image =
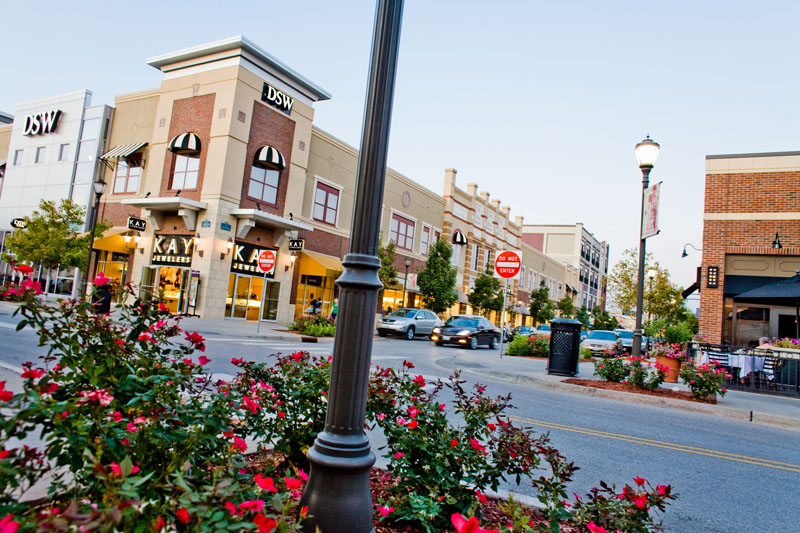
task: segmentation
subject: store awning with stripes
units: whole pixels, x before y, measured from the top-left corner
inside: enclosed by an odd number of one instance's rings
[[[185,155],[197,153],[201,151],[201,143],[199,138],[195,133],[183,133],[176,136],[171,140],[168,146],[168,150],[174,153]]]
[[[138,143],[116,146],[102,155],[99,159],[104,160],[116,157],[127,157],[145,147],[149,143],[145,142]]]
[[[467,243],[467,239],[465,235],[461,232],[456,230],[453,234],[452,239],[452,243],[458,245],[466,245]]]
[[[254,166],[280,171],[286,168],[286,164],[284,156],[275,148],[268,145],[266,145],[261,147],[256,151],[253,163]]]

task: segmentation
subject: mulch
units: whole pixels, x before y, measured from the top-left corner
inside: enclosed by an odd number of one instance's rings
[[[605,381],[592,380],[575,378],[569,378],[562,381],[564,383],[609,390],[619,391],[680,400],[711,404],[717,404],[716,398],[708,398],[704,399],[694,398],[690,392],[681,390],[676,391],[669,389],[661,388],[651,391],[637,388],[628,384]]]

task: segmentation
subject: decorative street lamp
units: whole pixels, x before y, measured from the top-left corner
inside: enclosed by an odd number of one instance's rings
[[[648,323],[651,322],[651,315],[653,296],[653,279],[658,275],[658,271],[654,269],[647,270],[647,276],[649,280],[649,287],[648,310]]]
[[[402,307],[407,307],[406,300],[407,280],[408,274],[408,270],[411,265],[412,261],[409,257],[405,257],[405,275],[403,287],[403,300]]]
[[[688,243],[684,246],[681,258],[684,258],[688,256],[687,249],[687,247],[690,247],[697,251],[701,251],[703,250],[696,247],[690,243]]]
[[[356,191],[349,252],[343,259],[344,272],[336,282],[340,289],[340,304],[333,353],[325,429],[317,435],[313,447],[306,453],[311,465],[309,480],[299,506],[308,506],[309,518],[303,522],[303,531],[310,533],[318,530],[327,533],[367,533],[373,530],[373,508],[369,480],[369,472],[376,459],[364,430],[366,406],[375,312],[379,290],[383,286],[378,276],[380,261],[377,256],[385,178],[389,135],[403,5],[403,0],[378,0],[377,5],[360,152],[358,162]]]
[[[92,209],[91,224],[91,235],[88,248],[87,266],[86,271],[81,288],[81,297],[85,296],[87,287],[92,258],[93,246],[95,238],[99,207],[100,200],[108,184],[99,176],[93,183],[93,189],[95,193],[95,200]]]
[[[642,185],[642,200],[640,222],[640,234],[639,259],[637,281],[637,298],[636,317],[631,356],[641,357],[642,320],[643,302],[646,239],[643,232],[645,191],[649,186],[649,175],[658,156],[660,145],[652,140],[648,135],[646,139],[637,144],[635,148],[636,157],[643,176]]]

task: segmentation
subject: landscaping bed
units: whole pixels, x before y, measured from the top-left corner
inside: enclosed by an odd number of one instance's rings
[[[565,383],[602,389],[634,393],[673,399],[711,404],[717,404],[716,398],[706,398],[704,399],[694,398],[690,392],[681,390],[676,391],[669,389],[661,388],[651,391],[635,387],[625,383],[575,378],[569,378],[562,381]]]

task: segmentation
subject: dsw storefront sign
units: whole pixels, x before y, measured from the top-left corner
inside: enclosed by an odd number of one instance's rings
[[[52,110],[50,111],[26,116],[23,131],[23,135],[34,135],[50,133],[55,131],[62,113],[60,110]]]
[[[191,264],[194,240],[192,236],[156,236],[154,241],[152,263],[160,265],[169,265],[182,264],[187,265]]]

